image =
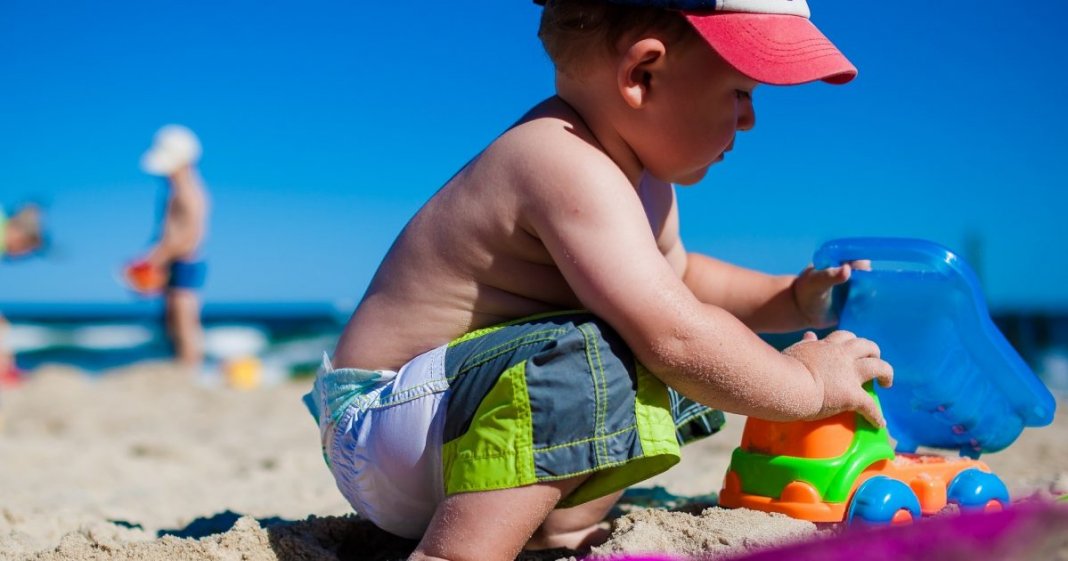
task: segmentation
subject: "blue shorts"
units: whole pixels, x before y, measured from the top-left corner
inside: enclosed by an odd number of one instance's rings
[[[196,290],[204,286],[206,275],[206,262],[202,260],[194,261],[175,261],[171,263],[167,287],[174,288]]]
[[[421,535],[441,500],[455,493],[509,488],[582,476],[589,477],[557,506],[570,507],[609,494],[662,472],[680,460],[680,444],[716,432],[723,423],[723,414],[682,397],[637,363],[618,333],[590,313],[567,312],[526,318],[473,332],[413,359],[397,372],[331,368],[327,360],[305,402],[320,424],[324,455],[340,489],[360,515],[393,533],[414,539]]]

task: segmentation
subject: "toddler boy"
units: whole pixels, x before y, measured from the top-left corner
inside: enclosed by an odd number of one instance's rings
[[[9,217],[0,205],[0,259],[23,258],[41,250],[45,244],[45,235],[41,209],[35,204],[25,204]],[[8,347],[6,339],[9,326],[2,314],[0,314],[0,386],[17,383],[19,375],[12,352]]]
[[[324,454],[342,492],[360,514],[392,533],[421,540],[412,559],[511,559],[523,548],[584,547],[604,537],[598,524],[625,487],[659,473],[678,461],[680,441],[714,432],[723,418],[714,408],[774,420],[813,419],[855,409],[879,425],[883,420],[861,384],[873,379],[888,385],[893,374],[874,343],[839,330],[820,341],[812,334],[780,353],[754,333],[829,326],[830,289],[849,279],[852,264],[788,276],[770,276],[686,251],[681,241],[673,184],[693,185],[734,146],[735,134],[755,126],[752,93],[758,83],[847,82],[857,71],[809,21],[805,0],[701,0],[665,2],[550,0],[544,10],[539,34],[556,67],[557,95],[541,102],[455,175],[406,225],[383,261],[306,401],[320,424]]]

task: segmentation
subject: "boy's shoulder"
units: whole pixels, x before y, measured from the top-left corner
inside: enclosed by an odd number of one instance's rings
[[[573,261],[578,254],[569,248],[581,237],[583,244],[605,246],[633,238],[632,245],[652,241],[651,252],[662,257],[661,247],[674,247],[677,233],[674,190],[672,185],[642,173],[632,179],[608,154],[581,116],[562,101],[551,99],[537,106],[491,144],[473,163],[473,169],[462,172],[459,179],[470,196],[461,199],[492,207],[498,217],[515,223],[524,231],[541,240],[556,259],[567,254]],[[645,238],[651,230],[654,239]]]
[[[628,179],[616,163],[606,154],[596,137],[579,114],[558,99],[550,99],[535,107],[487,147],[479,158],[479,165],[489,167],[497,174],[503,174],[513,186],[535,196],[539,194],[552,196],[568,192],[585,191],[584,186],[600,185],[612,189],[631,189]]]

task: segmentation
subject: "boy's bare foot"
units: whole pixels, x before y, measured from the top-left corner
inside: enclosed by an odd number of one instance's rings
[[[606,523],[600,523],[581,529],[548,535],[539,531],[528,541],[524,548],[526,550],[541,550],[561,548],[576,550],[584,550],[604,543],[609,537],[611,532]]]
[[[439,504],[427,530],[409,561],[425,561],[446,559],[450,561],[503,561],[513,559],[524,548],[542,549],[560,547],[581,548],[607,538],[607,530],[598,526],[606,512],[619,497],[618,493],[569,509],[553,509],[559,500],[574,491],[588,476],[579,476],[574,478],[507,489],[453,494]],[[495,522],[495,532],[485,531],[487,520]]]
[[[623,491],[621,491],[574,507],[553,510],[527,543],[523,549],[532,550],[563,548],[579,550],[602,544],[610,535],[610,530],[606,524],[602,522],[610,509],[617,503]]]

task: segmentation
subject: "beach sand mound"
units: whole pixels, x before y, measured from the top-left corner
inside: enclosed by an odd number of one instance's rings
[[[95,378],[65,367],[43,367],[21,386],[0,392],[0,560],[316,560],[391,561],[403,559],[415,544],[384,533],[352,513],[322,461],[317,429],[299,399],[312,381],[302,380],[243,392],[220,387],[204,387],[167,364],[139,364]],[[782,517],[741,510],[712,509],[695,514],[658,509],[632,510],[614,521],[613,537],[594,553],[601,555],[647,551],[722,556],[819,535],[814,525]],[[1019,497],[1063,493],[1068,485],[1068,448],[1062,444],[1068,431],[1068,416],[1062,410],[1053,427],[1028,430],[1009,451],[983,457]],[[704,496],[718,489],[732,449],[738,444],[743,420],[732,415],[723,433],[686,448],[681,464],[642,486],[661,486],[676,496]],[[527,561],[570,558],[575,552],[555,551],[523,555]]]
[[[253,517],[245,516],[236,519],[232,527],[223,532],[196,539],[168,535],[151,541],[127,541],[107,531],[83,530],[67,534],[53,550],[11,557],[39,561],[68,560],[91,561],[115,560],[188,561],[219,560],[264,561],[359,559],[370,561],[382,561],[405,558],[414,545],[379,531],[355,516],[312,518],[294,523],[282,523],[264,526]]]
[[[728,510],[720,508],[708,508],[696,516],[683,512],[673,512],[656,509],[647,509],[628,514],[612,522],[612,537],[602,546],[592,548],[591,558],[607,558],[626,553],[662,553],[711,559],[726,557],[828,535],[829,531],[817,529],[815,524],[790,518],[783,515],[746,510]]]

